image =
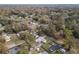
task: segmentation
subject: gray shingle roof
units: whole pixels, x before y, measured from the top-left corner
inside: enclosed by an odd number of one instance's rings
[[[53,45],[48,49],[53,52],[54,51],[59,50],[57,49],[63,48],[61,45],[57,44]]]

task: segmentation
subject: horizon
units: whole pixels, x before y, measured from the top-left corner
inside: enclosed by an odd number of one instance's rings
[[[0,4],[0,8],[3,7],[45,7],[58,8],[79,8],[79,4]]]

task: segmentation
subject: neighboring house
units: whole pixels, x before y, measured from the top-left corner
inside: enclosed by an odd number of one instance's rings
[[[30,51],[36,50],[34,51],[40,51],[40,48],[45,41],[46,43],[45,37],[44,36],[40,36],[39,38],[39,35],[36,39],[36,44],[30,48]]]
[[[26,42],[23,40],[18,40],[17,42],[13,41],[12,41],[11,37],[13,37],[11,36],[16,34],[12,34],[2,33],[3,38],[4,36],[5,41],[4,46],[5,46],[7,51],[9,51],[7,52],[12,54],[15,53],[19,50],[21,50],[17,47],[20,45]],[[17,33],[17,35],[18,35],[18,34]]]
[[[45,43],[46,41],[45,37],[41,36],[37,38],[36,41],[38,43]]]
[[[44,42],[45,44],[46,40],[44,36],[41,36],[36,39],[36,44],[35,49],[38,51],[40,51],[40,48],[43,44]]]
[[[16,54],[20,49],[17,45],[16,47],[9,49],[8,52],[10,54]]]
[[[8,53],[10,53],[13,54],[11,53],[15,54],[16,52],[20,50],[20,49],[21,48],[17,47],[24,43],[26,42],[23,40],[18,41],[17,43],[9,41],[10,42],[5,43],[5,45],[7,48]]]
[[[66,52],[64,48],[60,45],[58,44],[54,44],[56,45],[52,45],[49,49],[49,51],[53,52],[57,52],[55,51],[59,50],[63,53],[65,53]]]
[[[26,42],[23,40],[18,41],[17,43],[10,41],[5,43],[6,47],[9,49],[13,48],[22,44]]]
[[[5,38],[5,42],[6,41],[4,45],[7,47],[8,53],[14,54],[19,50],[21,49],[18,47],[18,46],[24,43],[26,42],[23,40],[18,40],[16,44],[15,41],[11,41],[12,39],[11,40],[12,35],[15,35],[13,34],[8,34],[4,33],[1,35]],[[17,35],[18,35],[18,34],[17,33]]]

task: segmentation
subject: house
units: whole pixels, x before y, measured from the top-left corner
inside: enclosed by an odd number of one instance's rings
[[[46,41],[44,36],[38,36],[36,39],[36,44],[31,46],[33,47],[30,48],[30,51],[35,51],[33,50],[37,51],[40,51],[40,47],[42,46],[45,41],[46,43]]]
[[[48,49],[53,52],[54,51],[59,49],[63,47],[57,44],[54,45],[53,45]]]
[[[36,40],[36,42],[41,43],[43,42],[44,44],[46,41],[45,37],[41,36],[42,37],[38,37]]]
[[[10,49],[20,45],[26,42],[23,40],[18,41],[17,43],[10,41],[5,43],[5,46],[8,48],[6,49]]]
[[[63,53],[67,52],[66,51],[61,45],[57,44],[53,45],[49,48],[49,51],[53,52],[57,52],[55,51],[59,50]]]
[[[17,45],[16,47],[9,49],[8,52],[10,54],[16,54],[19,50],[20,52],[20,49]]]
[[[17,40],[17,42],[13,41],[12,41],[11,37],[14,37],[12,36],[17,34],[12,34],[2,33],[3,38],[4,36],[5,41],[4,45],[6,48],[6,53],[15,53],[19,50],[21,50],[17,47],[20,45],[24,43],[26,42],[23,40]]]

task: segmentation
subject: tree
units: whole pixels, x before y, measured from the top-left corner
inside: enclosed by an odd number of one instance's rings
[[[12,39],[10,40],[16,44],[20,41],[19,37],[15,34],[12,34],[10,39]]]
[[[67,28],[71,29],[75,29],[78,25],[77,20],[75,19],[66,19],[65,22]]]
[[[6,53],[7,51],[7,47],[5,45],[5,40],[1,35],[0,37],[0,53]]]
[[[50,22],[48,25],[49,26],[41,26],[41,29],[43,33],[47,35],[52,37],[55,33],[56,31],[56,25],[54,25],[54,24]]]
[[[73,36],[76,38],[79,38],[79,30],[74,30],[73,32]]]
[[[70,30],[67,28],[65,28],[64,31],[65,35],[64,46],[68,51],[69,51],[73,43],[71,42],[73,42],[72,39],[73,38],[72,35],[72,30]]]
[[[11,33],[13,32],[12,27],[11,25],[7,25],[3,28],[5,28],[4,31],[4,32]]]
[[[48,23],[50,20],[48,15],[44,15],[42,16],[41,17],[39,21],[41,22],[39,23]]]
[[[31,45],[35,43],[35,37],[31,34],[29,33],[31,32],[25,31],[24,31],[20,33],[20,37],[21,39],[27,41],[25,42]]]
[[[27,22],[25,21],[17,23],[16,22],[12,23],[11,26],[11,27],[14,33],[15,32],[16,33],[27,29]]]
[[[58,15],[58,16],[56,20],[56,30],[59,31],[60,29],[64,29],[65,27],[65,20],[63,16],[63,14],[62,14]]]

